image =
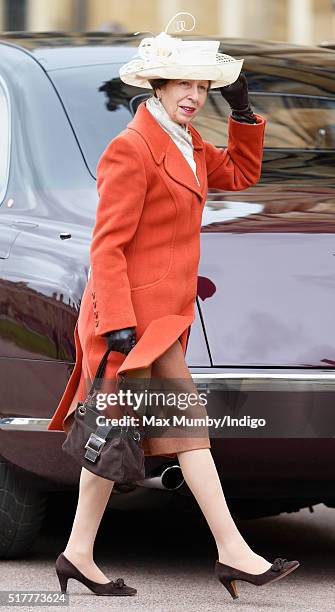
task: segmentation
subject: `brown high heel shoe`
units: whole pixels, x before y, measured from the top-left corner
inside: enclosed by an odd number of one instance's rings
[[[217,560],[215,564],[215,574],[219,580],[226,588],[234,600],[239,597],[236,587],[235,580],[241,580],[246,581],[258,586],[270,583],[280,579],[284,577],[299,567],[300,564],[297,560],[291,561],[286,560],[288,559],[276,558],[271,567],[266,571],[259,574],[254,574],[241,571],[236,568],[221,563]]]
[[[56,571],[59,581],[62,593],[66,593],[67,589],[67,583],[69,578],[73,578],[84,584],[86,586],[97,595],[125,596],[130,595],[135,595],[138,591],[134,588],[127,586],[122,578],[118,578],[115,582],[111,580],[109,583],[98,583],[91,580],[85,576],[67,559],[62,552],[56,560]]]

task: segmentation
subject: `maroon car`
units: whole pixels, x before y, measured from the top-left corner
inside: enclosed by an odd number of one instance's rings
[[[258,184],[239,193],[210,190],[203,215],[196,318],[192,326],[185,358],[198,388],[207,393],[209,416],[222,422],[210,429],[213,454],[231,509],[243,517],[263,516],[293,511],[322,502],[335,508],[335,416],[334,405],[335,371],[335,53],[331,49],[252,40],[224,39],[219,50],[244,59],[253,109],[267,119],[262,176]],[[0,492],[0,552],[3,559],[25,554],[37,535],[44,514],[46,494],[51,491],[77,490],[80,466],[70,464],[61,447],[66,434],[46,429],[63,393],[75,361],[74,330],[89,269],[89,249],[97,202],[95,172],[98,159],[109,141],[125,127],[148,91],[127,86],[118,79],[118,68],[134,55],[139,37],[101,33],[70,36],[57,34],[15,35],[0,36]],[[189,495],[177,460],[146,456],[146,480],[126,486],[115,485],[110,502],[129,507],[138,492],[148,496],[150,488],[162,489],[161,495]],[[203,137],[219,147],[226,146],[229,108],[217,90],[211,90],[205,107],[193,123]]]

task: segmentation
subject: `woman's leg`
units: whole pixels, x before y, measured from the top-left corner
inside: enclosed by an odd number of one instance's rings
[[[109,582],[109,580],[99,568],[95,564],[93,558],[93,550],[95,538],[106,506],[115,482],[99,477],[83,467],[81,471],[79,489],[79,494],[77,507],[72,529],[64,554],[85,576],[94,581],[104,583]]]
[[[206,448],[193,449],[177,453],[180,466],[186,482],[196,499],[205,517],[214,537],[217,547],[219,561],[247,572],[258,573],[266,571],[272,565],[268,561],[254,552],[245,541],[239,531],[231,515],[225,499],[221,484],[210,449]],[[180,378],[193,378],[186,364],[182,348],[178,339],[165,353],[152,364],[152,376],[175,379]],[[197,392],[195,384],[193,392]]]
[[[113,488],[114,482],[110,480],[99,477],[86,469],[82,468],[80,477],[78,503],[71,533],[66,547],[63,553],[82,573],[90,579],[96,582],[106,583],[110,581],[94,562],[93,555],[94,544],[97,532],[108,501]],[[150,368],[132,372],[132,376],[137,377],[150,377]]]

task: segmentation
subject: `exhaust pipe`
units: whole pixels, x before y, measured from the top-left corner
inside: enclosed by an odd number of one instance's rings
[[[169,464],[170,465],[164,466],[159,468],[159,472],[157,475],[153,475],[142,480],[136,482],[137,485],[148,488],[156,488],[168,490],[175,490],[182,486],[184,479],[181,468],[178,464],[173,465]]]

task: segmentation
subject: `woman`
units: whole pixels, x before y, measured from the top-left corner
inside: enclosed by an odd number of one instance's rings
[[[242,62],[218,53],[218,41],[185,42],[162,33],[155,38],[142,40],[139,50],[140,59],[132,60],[120,70],[121,79],[129,84],[153,89],[154,95],[140,104],[134,117],[125,130],[110,142],[99,161],[97,172],[99,200],[90,251],[91,273],[83,295],[79,316],[75,329],[76,365],[48,429],[69,429],[77,402],[85,400],[85,386],[90,385],[107,344],[112,348],[106,367],[106,379],[116,379],[122,372],[133,378],[183,379],[190,390],[195,388],[185,358],[187,339],[194,316],[200,243],[201,218],[208,187],[230,190],[244,189],[258,182],[261,170],[265,120],[251,111],[246,78],[240,73]],[[229,512],[210,450],[210,441],[206,430],[198,437],[154,437],[144,439],[144,454],[177,457],[185,480],[196,498],[216,541],[218,556],[215,566],[216,575],[233,597],[237,597],[234,580],[238,578],[261,584],[281,578],[298,567],[298,562],[278,559],[272,564],[251,549],[240,534]],[[93,561],[93,549],[96,533],[114,483],[99,477],[83,468],[81,472],[78,505],[71,534],[65,550],[57,559],[56,568],[64,590],[69,577],[76,577],[97,594],[132,595],[137,592],[119,579],[118,583],[111,582]],[[209,88],[219,87],[222,95],[231,107],[228,146],[224,151],[203,140],[191,122],[205,104]]]

